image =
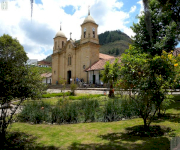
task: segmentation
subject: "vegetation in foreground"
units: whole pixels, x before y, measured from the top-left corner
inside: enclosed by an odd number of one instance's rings
[[[147,133],[149,134],[143,135],[145,133],[141,131],[143,123],[142,119],[138,118],[114,122],[107,122],[105,123],[101,122],[87,123],[56,125],[41,124],[33,125],[26,123],[13,123],[11,127],[7,136],[9,142],[8,144],[15,149],[15,148],[44,149],[71,149],[69,150],[80,149],[84,150],[87,149],[111,149],[134,150],[147,150],[156,149],[165,150],[170,149],[170,140],[175,136],[180,136],[180,116],[179,118],[180,110],[180,101],[175,101],[177,102],[171,104],[166,111],[166,115],[156,120],[154,120],[150,127],[150,132]],[[180,96],[176,96],[175,99],[180,100]]]

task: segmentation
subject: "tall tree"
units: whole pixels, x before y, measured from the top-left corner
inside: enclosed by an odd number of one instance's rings
[[[111,65],[110,61],[107,61],[105,65],[105,68],[102,72],[102,79],[104,83],[108,83],[110,84],[109,97],[114,97],[114,93],[113,84],[116,80],[117,81],[119,74],[119,66],[118,59],[115,59],[115,60]]]
[[[166,97],[167,91],[164,89],[172,85],[173,80],[176,78],[176,69],[179,65],[175,60],[170,52],[174,49],[178,42],[178,38],[180,31],[177,30],[177,23],[171,19],[169,10],[164,10],[164,12],[160,13],[162,9],[159,7],[160,3],[156,0],[148,0],[148,10],[150,14],[151,24],[151,39],[148,31],[145,20],[146,16],[146,12],[139,17],[139,23],[133,25],[132,30],[136,33],[134,37],[134,41],[132,45],[127,52],[127,54],[124,54],[122,58],[121,76],[122,80],[126,83],[126,87],[131,88],[133,93],[136,93],[138,90],[138,100],[134,99],[137,103],[137,107],[139,111],[139,115],[143,118],[144,122],[144,126],[146,130],[148,129],[152,120],[159,109],[164,100],[168,98]]]
[[[22,47],[17,39],[13,39],[11,36],[7,35],[4,34],[0,39],[0,88],[1,86],[0,95],[0,104],[1,108],[0,115],[0,127],[1,145],[4,145],[6,130],[9,124],[12,122],[13,116],[20,105],[26,98],[30,98],[34,99],[36,98],[40,98],[41,95],[44,88],[43,83],[42,85],[42,80],[36,68],[32,67],[32,68],[27,66],[26,64],[28,57],[27,57],[23,47]],[[17,99],[20,101],[19,102],[16,107],[11,109],[7,109],[2,106],[4,106],[10,103],[13,99]]]

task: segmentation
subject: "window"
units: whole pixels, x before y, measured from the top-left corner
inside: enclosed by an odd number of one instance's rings
[[[54,71],[54,74],[56,74],[56,71]]]
[[[92,28],[93,34],[93,38],[95,38],[95,28]]]
[[[86,36],[86,28],[84,28],[84,39]]]
[[[55,49],[57,49],[57,42],[55,42]]]
[[[85,69],[85,65],[83,65],[83,69]]]
[[[64,46],[64,41],[62,41],[62,49]]]
[[[68,66],[71,65],[71,56],[69,54],[68,59]]]

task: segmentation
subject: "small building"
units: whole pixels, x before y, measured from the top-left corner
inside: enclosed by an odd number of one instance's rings
[[[41,67],[51,67],[52,66],[51,62],[44,61],[42,60],[43,61],[38,61],[38,66]]]
[[[41,75],[42,79],[43,78],[42,82],[46,84],[51,84],[52,82],[52,73],[44,73],[42,74]]]
[[[37,64],[38,60],[36,59],[31,59],[27,60],[26,64],[28,65],[37,66]]]

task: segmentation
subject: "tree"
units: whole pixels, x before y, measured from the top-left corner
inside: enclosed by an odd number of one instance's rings
[[[166,96],[167,92],[166,88],[170,87],[176,77],[176,68],[179,66],[174,57],[172,56],[171,51],[174,49],[178,42],[179,31],[177,31],[177,23],[173,21],[169,16],[170,14],[167,10],[160,14],[161,10],[158,0],[148,0],[148,10],[150,14],[151,29],[151,33],[150,35],[145,21],[146,17],[146,10],[139,18],[139,23],[133,25],[132,30],[136,33],[134,37],[134,41],[133,43],[126,52],[128,53],[122,56],[121,80],[125,82],[124,86],[132,89],[132,92],[137,94],[138,99],[134,99],[137,103],[137,107],[140,115],[144,121],[144,129],[148,130],[151,122],[159,109],[164,100],[168,98]]]
[[[1,107],[0,118],[0,127],[1,145],[4,145],[6,130],[9,124],[12,122],[13,116],[20,105],[25,99],[30,98],[34,99],[39,98],[40,98],[44,87],[42,83],[42,80],[36,68],[32,67],[28,67],[26,64],[28,58],[23,48],[17,39],[13,39],[11,36],[7,35],[4,34],[4,35],[0,37],[0,88],[1,86],[0,95],[0,103]],[[20,101],[19,102],[15,108],[11,109],[11,113],[9,113],[9,110],[4,108],[3,106],[8,104],[9,103],[14,99],[18,99]]]
[[[114,95],[113,82],[117,81],[119,73],[119,66],[118,59],[115,59],[114,63],[112,64],[111,65],[110,61],[107,61],[105,65],[105,68],[102,72],[102,79],[104,83],[110,83],[109,97],[114,97]]]
[[[114,55],[118,56],[119,54],[119,50],[120,49],[116,48],[116,54]]]

